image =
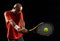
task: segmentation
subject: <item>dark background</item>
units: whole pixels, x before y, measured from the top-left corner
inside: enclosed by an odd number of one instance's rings
[[[51,36],[47,37],[46,36],[39,35],[37,33],[33,33],[33,32],[27,33],[27,34],[24,34],[24,39],[25,39],[25,41],[44,41],[45,40],[45,41],[54,41],[54,40],[57,40],[57,41],[60,40],[59,38],[60,37],[60,1],[59,0],[38,1],[38,0],[2,0],[0,1],[0,41],[7,41],[7,37],[6,37],[6,34],[7,32],[6,32],[7,30],[6,31],[5,20],[4,20],[4,13],[6,10],[9,10],[12,9],[13,6],[15,3],[18,3],[18,2],[21,3],[23,7],[23,14],[24,14],[24,18],[26,23],[26,27],[27,29],[33,28],[34,26],[36,26],[39,22],[49,22],[52,23],[54,25],[54,31],[53,34]],[[49,10],[47,11],[47,9]],[[48,8],[47,7],[48,6]],[[47,3],[48,2],[48,3]],[[47,13],[48,12],[48,13]]]

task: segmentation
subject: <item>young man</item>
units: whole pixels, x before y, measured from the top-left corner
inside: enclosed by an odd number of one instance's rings
[[[23,6],[19,3],[16,3],[13,8],[12,10],[6,11],[4,12],[4,16],[6,24],[7,30],[7,35],[8,41],[16,41],[16,40],[20,41],[24,41],[23,38],[23,33],[27,33],[28,31],[25,27],[25,22],[23,18],[22,7]]]

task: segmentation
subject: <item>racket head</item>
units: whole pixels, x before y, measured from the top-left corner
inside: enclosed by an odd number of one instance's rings
[[[52,23],[43,23],[43,24],[37,27],[36,32],[37,34],[45,36],[49,36],[53,33],[54,27]]]

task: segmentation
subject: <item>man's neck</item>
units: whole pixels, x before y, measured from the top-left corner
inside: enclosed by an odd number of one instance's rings
[[[19,12],[14,11],[10,11],[15,14],[19,14]]]
[[[13,12],[15,14],[19,14],[19,12],[15,12],[17,11]]]

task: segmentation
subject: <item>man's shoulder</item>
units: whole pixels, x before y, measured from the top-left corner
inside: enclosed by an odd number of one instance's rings
[[[3,12],[5,13],[9,13],[11,11],[9,10],[7,11]]]
[[[9,11],[5,11],[4,14],[5,15],[9,15],[10,13],[10,9]]]

